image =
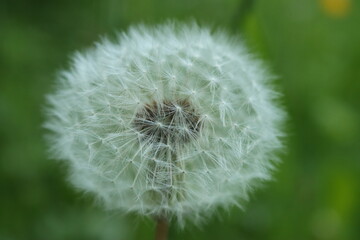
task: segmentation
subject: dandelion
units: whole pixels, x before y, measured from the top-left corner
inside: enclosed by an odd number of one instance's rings
[[[121,34],[115,42],[104,39],[90,50],[74,55],[71,70],[61,72],[55,93],[48,96],[48,119],[45,125],[51,132],[49,139],[52,151],[56,158],[67,161],[71,172],[70,179],[75,186],[96,196],[107,209],[118,209],[156,218],[160,229],[174,218],[181,226],[186,220],[197,223],[220,207],[226,208],[232,205],[239,205],[248,198],[248,193],[261,181],[268,180],[275,160],[274,150],[281,148],[280,138],[282,134],[279,127],[283,119],[283,112],[274,104],[278,94],[269,87],[268,82],[270,78],[262,63],[255,59],[237,39],[230,39],[222,32],[212,32],[195,24],[185,25],[168,23],[152,28],[141,26],[133,27],[126,33]]]
[[[320,3],[322,8],[324,12],[330,16],[337,18],[341,18],[347,16],[349,13],[351,9],[352,1],[350,0],[320,0]]]

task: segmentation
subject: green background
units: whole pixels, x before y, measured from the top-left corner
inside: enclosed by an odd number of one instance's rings
[[[105,0],[99,1],[83,0],[77,1],[21,0],[13,1],[1,0],[0,5],[0,240],[113,239],[153,239],[154,226],[151,221],[133,216],[122,216],[120,212],[105,213],[89,198],[74,190],[66,180],[66,168],[60,163],[48,159],[44,142],[42,125],[43,117],[44,95],[50,92],[57,71],[68,66],[69,55],[77,50],[83,50],[90,46],[102,35],[112,35],[117,31],[126,30],[129,25],[141,22],[151,24],[160,23],[167,19],[187,20],[192,19],[202,24],[225,29],[235,35],[241,34],[251,49],[268,63],[278,77],[276,84],[284,94],[282,101],[289,114],[287,126],[286,150],[273,181],[252,195],[252,199],[246,206],[246,211],[231,209],[227,212],[220,212],[200,227],[189,226],[180,231],[176,226],[171,226],[170,239],[270,239],[283,240],[312,239],[327,240],[360,239],[360,21],[360,1],[350,0],[349,10],[341,16],[337,16],[326,10],[323,5],[325,0],[244,0],[129,0],[125,1]]]

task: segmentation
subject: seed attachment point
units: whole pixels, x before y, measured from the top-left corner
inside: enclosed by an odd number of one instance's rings
[[[176,144],[189,142],[191,139],[196,138],[203,124],[201,115],[198,113],[189,100],[177,100],[173,101],[167,100],[160,102],[154,101],[148,104],[145,104],[137,113],[133,122],[134,127],[143,137],[147,141],[155,143]]]

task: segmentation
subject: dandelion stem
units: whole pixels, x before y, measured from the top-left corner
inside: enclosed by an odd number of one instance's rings
[[[168,229],[169,227],[167,219],[163,217],[159,217],[161,218],[157,218],[156,229],[155,236],[155,240],[167,240],[168,233]]]

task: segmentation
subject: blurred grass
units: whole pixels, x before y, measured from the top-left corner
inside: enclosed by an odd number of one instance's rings
[[[119,213],[105,213],[93,205],[93,201],[76,192],[66,181],[66,169],[57,162],[48,160],[42,138],[42,109],[45,94],[49,92],[57,70],[67,66],[68,56],[74,51],[90,46],[103,35],[126,29],[128,25],[141,22],[158,23],[168,18],[182,20],[195,19],[201,23],[227,29],[243,36],[252,50],[267,61],[279,78],[277,84],[284,92],[283,102],[289,112],[288,137],[286,141],[288,148],[273,182],[254,194],[245,211],[234,209],[213,218],[200,229],[191,226],[183,231],[178,231],[174,226],[171,230],[171,239],[300,239],[339,240],[360,238],[360,123],[360,30],[360,2],[353,0],[255,0],[253,6],[246,11],[240,8],[245,5],[237,0],[136,0],[118,1],[114,0],[88,1],[2,0],[0,7],[0,240],[49,239],[152,239],[153,226],[151,222],[136,219],[132,217],[121,218]]]

